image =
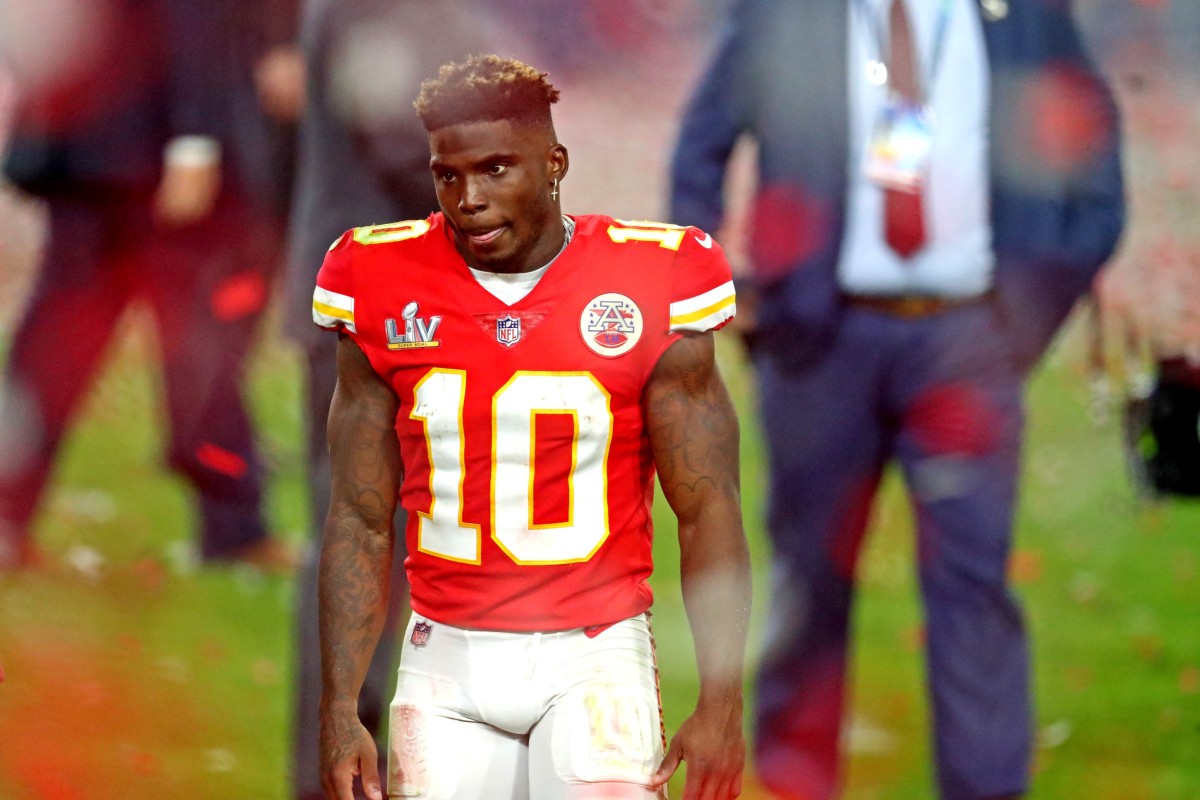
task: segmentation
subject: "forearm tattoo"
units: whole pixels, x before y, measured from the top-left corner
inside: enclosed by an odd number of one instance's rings
[[[400,468],[398,450],[394,429],[395,399],[373,391],[355,394],[352,400],[336,396],[330,420],[330,439],[333,480],[331,507],[325,526],[319,574],[319,611],[323,675],[326,691],[332,698],[345,699],[356,693],[377,642],[386,612],[393,543],[391,527]]]

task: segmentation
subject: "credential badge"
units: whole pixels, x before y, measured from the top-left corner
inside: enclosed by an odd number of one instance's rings
[[[404,322],[404,332],[400,331],[397,321],[392,318],[385,319],[385,330],[387,338],[387,349],[392,350],[437,347],[441,345],[440,340],[434,338],[442,319],[440,315],[424,318],[418,316],[418,302],[410,301],[404,308],[401,315]]]
[[[620,356],[630,351],[640,339],[644,328],[643,314],[631,298],[618,293],[606,293],[596,297],[586,305],[580,319],[580,332],[585,345],[599,355],[607,357]]]

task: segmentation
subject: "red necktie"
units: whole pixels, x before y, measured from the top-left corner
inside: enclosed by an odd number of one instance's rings
[[[901,258],[907,259],[923,246],[926,237],[920,186],[909,189],[884,188],[885,212],[885,240]],[[889,15],[890,46],[889,82],[896,95],[913,104],[919,104],[921,100],[909,21],[903,0],[891,0]]]

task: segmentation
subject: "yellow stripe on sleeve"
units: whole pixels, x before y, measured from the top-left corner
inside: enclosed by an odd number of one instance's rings
[[[313,309],[324,316],[335,318],[351,324],[354,324],[354,312],[339,308],[314,300],[313,303]]]
[[[708,306],[689,313],[671,316],[670,323],[672,327],[683,326],[716,314],[728,307],[734,306],[735,302],[735,295],[731,294],[726,297]]]

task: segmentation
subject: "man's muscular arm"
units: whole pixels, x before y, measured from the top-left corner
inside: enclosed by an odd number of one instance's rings
[[[749,556],[741,519],[739,479],[739,438],[736,414],[715,363],[713,333],[687,335],[668,349],[654,370],[645,393],[643,407],[661,486],[679,521],[682,592],[694,640],[701,687],[696,709],[674,736],[663,763],[652,780],[657,786],[665,782],[684,759],[689,765],[683,800],[723,800],[740,795],[743,765],[742,698],[744,655],[751,594]]]
[[[320,759],[322,780],[328,800],[352,800],[353,775],[359,774],[368,798],[382,798],[374,741],[358,718],[357,699],[386,615],[393,544],[392,520],[402,469],[394,426],[399,404],[395,393],[375,374],[362,350],[344,334],[338,341],[338,379],[329,414],[328,429],[332,473],[331,502],[324,529],[319,572],[319,606],[322,691],[320,710]]]

